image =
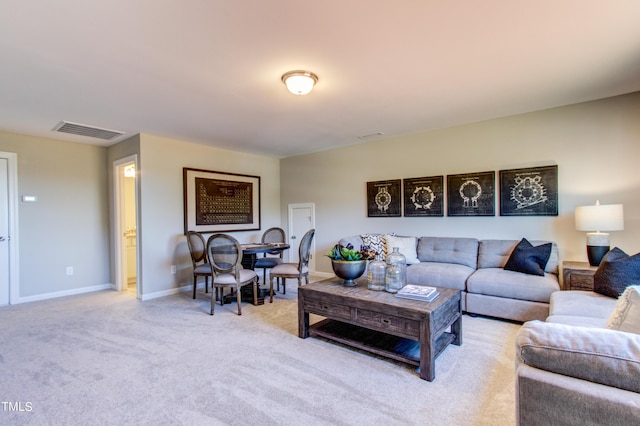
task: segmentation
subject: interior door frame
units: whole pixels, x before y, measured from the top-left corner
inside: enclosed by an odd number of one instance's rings
[[[139,215],[139,180],[138,173],[139,167],[137,153],[129,156],[113,161],[114,205],[114,241],[115,277],[115,290],[120,291],[126,290],[128,286],[127,272],[123,265],[126,254],[124,230],[124,206],[123,202],[124,192],[124,175],[119,171],[126,165],[132,163],[135,165],[136,174],[134,187],[135,201],[136,235],[136,289],[137,299],[141,298],[140,236]]]
[[[18,209],[18,161],[16,153],[4,152],[0,152],[0,158],[7,159],[8,212],[9,250],[9,305],[19,303],[20,298],[19,277],[19,262]]]
[[[288,204],[288,236],[289,242],[292,248],[291,240],[293,225],[293,209],[302,209],[306,208],[310,210],[310,229],[315,229],[315,203],[296,203],[294,204]],[[316,237],[312,241],[310,252],[309,267],[310,272],[315,272],[316,268],[315,255],[315,245]],[[299,238],[303,238],[300,234]],[[300,240],[298,240],[299,245]]]

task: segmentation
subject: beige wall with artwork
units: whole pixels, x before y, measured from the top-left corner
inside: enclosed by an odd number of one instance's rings
[[[574,228],[574,210],[575,206],[593,204],[598,198],[603,204],[623,203],[625,212],[625,230],[611,233],[611,245],[619,247],[631,254],[640,251],[640,175],[637,171],[640,154],[640,92],[629,95],[396,138],[380,140],[344,148],[284,159],[281,163],[281,213],[285,219],[288,203],[314,202],[316,207],[316,265],[320,272],[331,272],[330,262],[324,255],[342,236],[371,232],[395,232],[402,235],[421,235],[521,239],[547,239],[558,242],[562,259],[586,261],[585,234]],[[417,217],[367,218],[366,183],[371,181],[445,175],[476,172],[504,170],[557,164],[558,170],[559,216],[501,217],[496,203],[496,217]]]
[[[261,176],[261,230],[229,232],[242,243],[259,241],[263,231],[273,226],[281,226],[280,207],[280,161],[274,158],[208,147],[208,146],[143,134],[140,137],[140,183],[141,229],[140,229],[142,293],[143,299],[172,293],[178,288],[192,285],[192,268],[184,232],[183,213],[183,167],[257,176]],[[172,265],[176,265],[177,273],[173,276],[170,271]]]

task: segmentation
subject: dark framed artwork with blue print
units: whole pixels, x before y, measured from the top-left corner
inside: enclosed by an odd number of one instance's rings
[[[500,187],[500,216],[558,216],[558,165],[547,166],[505,170],[499,171]]]
[[[401,216],[401,179],[383,181],[367,182],[367,207],[368,217],[397,217]]]
[[[444,194],[443,190],[444,186],[444,176],[434,176],[430,177],[412,178],[403,179],[404,203],[404,217],[442,217],[444,214],[443,208],[444,204]]]
[[[451,175],[447,175],[447,196],[448,216],[495,216],[495,171]]]

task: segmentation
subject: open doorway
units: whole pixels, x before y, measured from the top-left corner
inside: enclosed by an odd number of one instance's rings
[[[128,292],[137,298],[141,297],[139,274],[139,253],[138,224],[137,169],[137,154],[115,161],[114,165],[115,227],[115,252],[116,290]]]

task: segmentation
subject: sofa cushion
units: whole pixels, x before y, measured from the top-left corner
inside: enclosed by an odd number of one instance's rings
[[[595,327],[604,328],[606,324],[607,319],[615,308],[616,302],[614,299],[589,291],[557,291],[552,294],[550,300],[550,311],[547,321],[552,322],[589,327]]]
[[[397,247],[399,250],[399,252],[405,256],[407,264],[412,264],[419,263],[417,255],[417,237],[403,237],[390,235],[386,235],[386,250],[387,254],[393,253],[393,248]]]
[[[518,244],[518,240],[480,240],[478,250],[478,268],[504,268],[513,250]],[[559,255],[557,245],[552,242],[552,250],[547,264],[544,269],[546,273],[558,274],[559,270]],[[537,241],[533,240],[529,242],[534,246],[549,243],[549,241]]]
[[[516,343],[518,362],[555,373],[603,384],[635,392],[640,392],[640,383],[637,379],[640,375],[640,335],[619,332],[614,330],[580,327],[536,321],[530,321],[523,325],[516,336]]]
[[[512,252],[504,268],[507,270],[533,275],[544,276],[544,269],[548,261],[551,252],[552,244],[548,243],[534,247],[525,237],[518,244]]]
[[[617,330],[633,333],[640,334],[640,286],[628,286],[616,304],[616,308],[608,319],[606,325],[607,328]]]
[[[552,274],[547,274],[544,276],[535,276],[507,270],[500,268],[483,268],[476,271],[467,281],[467,292],[472,293],[481,294],[516,299],[548,303],[552,293],[559,290],[559,284],[556,276]]]
[[[621,295],[628,285],[640,285],[640,253],[630,256],[620,249],[616,247],[607,253],[603,258],[594,276],[594,291],[607,296],[617,298]]]
[[[421,237],[418,242],[418,251],[417,249],[418,259],[422,262],[437,262],[464,265],[474,269],[477,269],[478,245],[478,240],[470,238],[425,237]]]
[[[424,285],[445,287],[454,289],[465,290],[465,284],[470,275],[474,273],[475,269],[463,265],[447,263],[429,262],[422,262],[407,267],[407,283]]]

